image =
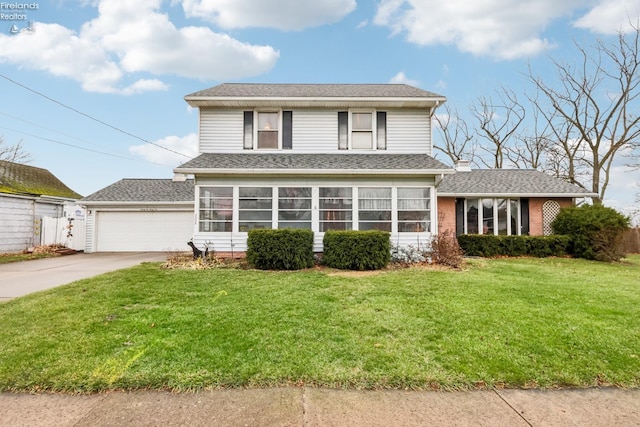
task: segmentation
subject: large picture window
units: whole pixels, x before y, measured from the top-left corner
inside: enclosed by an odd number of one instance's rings
[[[351,230],[353,222],[352,187],[321,187],[319,190],[319,214],[320,218],[319,227],[319,232],[324,232],[330,230]]]
[[[288,228],[307,229],[312,229],[312,210],[312,192],[310,187],[282,187],[278,189],[278,229]]]
[[[359,230],[374,230],[391,231],[391,222],[392,200],[391,188],[369,188],[361,187],[358,190]]]
[[[201,187],[199,195],[199,231],[204,232],[231,232],[233,221],[233,187]]]
[[[398,220],[398,232],[429,232],[431,227],[430,192],[430,188],[398,188],[397,200]]]
[[[272,229],[272,193],[273,191],[271,187],[239,187],[239,232],[245,232],[254,229]]]
[[[481,199],[465,199],[464,222],[464,234],[483,234],[506,235],[519,235],[521,232],[520,216],[521,210],[519,199],[502,199],[485,198]]]

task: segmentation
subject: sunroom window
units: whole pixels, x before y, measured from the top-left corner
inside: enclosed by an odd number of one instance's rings
[[[352,187],[321,187],[319,190],[319,215],[320,219],[319,226],[319,231],[324,232],[330,230],[351,230],[353,222]]]
[[[359,230],[379,230],[391,232],[391,224],[392,198],[391,188],[368,188],[362,187],[358,189],[358,205],[359,223],[358,221]]]
[[[271,187],[239,187],[239,232],[245,232],[254,229],[272,229],[272,193],[273,191]]]
[[[199,231],[204,232],[231,232],[233,221],[233,187],[201,187],[199,195]]]
[[[398,232],[430,232],[430,220],[431,216],[430,207],[430,188],[398,188],[397,202],[398,218]]]
[[[280,187],[278,190],[278,229],[286,228],[311,229],[311,224],[312,214],[311,210],[312,206],[312,191],[310,187]]]

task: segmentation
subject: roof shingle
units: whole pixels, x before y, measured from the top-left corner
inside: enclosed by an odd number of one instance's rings
[[[265,170],[294,171],[307,170],[311,172],[326,171],[355,172],[365,170],[388,171],[413,170],[420,172],[427,170],[447,173],[452,169],[430,156],[421,154],[349,154],[345,153],[335,154],[299,154],[239,153],[205,153],[178,167],[175,171],[188,170],[190,174],[195,169],[199,169],[211,171],[220,170],[236,170],[240,172],[251,170]]]
[[[485,169],[483,170],[473,170],[469,172],[457,172],[452,175],[445,176],[438,188],[438,194],[450,196],[497,195],[556,195],[570,197],[592,197],[592,193],[578,186],[535,170],[513,169]]]
[[[293,97],[313,98],[332,97],[340,98],[351,97],[364,97],[368,98],[375,97],[410,98],[417,97],[424,98],[443,97],[434,93],[404,84],[252,84],[224,83],[186,96],[186,98],[197,97],[280,97],[288,98]]]
[[[190,202],[194,202],[195,189],[193,180],[179,181],[174,181],[170,179],[123,179],[82,199],[81,202]]]

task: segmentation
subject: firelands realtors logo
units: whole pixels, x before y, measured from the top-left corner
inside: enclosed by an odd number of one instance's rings
[[[11,23],[9,30],[10,34],[16,34],[22,32],[33,32],[34,30],[32,21],[29,20],[29,13],[39,10],[39,3],[22,3],[0,2],[0,21],[10,21]]]

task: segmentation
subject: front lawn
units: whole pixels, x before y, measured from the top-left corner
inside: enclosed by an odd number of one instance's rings
[[[415,268],[375,273],[342,273],[329,270],[308,270],[300,272],[270,272],[246,270],[164,270],[153,262],[0,304],[0,390],[81,392],[114,389],[155,388],[186,390],[233,386],[268,386],[302,384],[335,387],[465,389],[479,387],[535,387],[616,385],[627,387],[640,387],[640,255],[616,265],[569,259],[513,259],[475,260],[463,271]]]

